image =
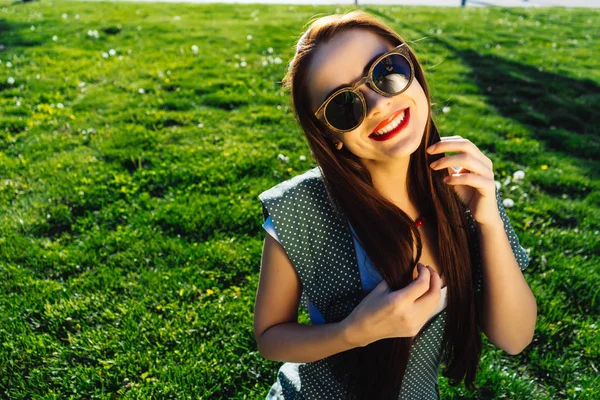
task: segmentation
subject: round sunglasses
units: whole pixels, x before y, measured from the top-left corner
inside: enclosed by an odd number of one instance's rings
[[[352,86],[344,87],[337,90],[327,98],[315,112],[314,115],[331,129],[341,133],[353,130],[360,126],[366,115],[367,106],[363,94],[357,89],[365,83],[376,92],[387,97],[391,97],[400,94],[408,88],[414,78],[414,68],[410,58],[408,46],[407,48],[404,43],[379,56],[371,65],[367,74]]]

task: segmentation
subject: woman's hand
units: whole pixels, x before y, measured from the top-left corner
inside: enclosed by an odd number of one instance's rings
[[[500,212],[497,205],[496,192],[492,161],[487,157],[470,141],[459,136],[452,136],[448,137],[441,137],[441,141],[427,148],[427,153],[431,155],[448,152],[461,152],[461,154],[444,157],[430,164],[431,169],[440,170],[447,167],[448,174],[446,183],[452,185],[459,198],[469,209],[474,219],[481,225],[497,224],[500,219]],[[461,166],[457,172],[451,166]]]
[[[431,267],[418,263],[417,268],[419,276],[403,289],[390,291],[388,284],[384,279],[365,297],[343,321],[348,338],[356,347],[362,347],[381,339],[399,337],[414,337],[429,319],[438,306],[441,295],[441,277]]]

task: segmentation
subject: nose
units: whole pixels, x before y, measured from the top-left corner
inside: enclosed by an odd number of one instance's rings
[[[386,117],[392,112],[392,98],[384,96],[378,93],[367,85],[365,85],[360,89],[365,98],[365,101],[367,105],[366,120],[376,121]]]

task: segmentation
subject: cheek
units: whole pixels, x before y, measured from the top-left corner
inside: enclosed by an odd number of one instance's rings
[[[419,117],[422,122],[426,120],[429,113],[429,105],[425,94],[421,86],[418,83],[414,89],[414,93],[413,97],[416,103],[418,111]]]

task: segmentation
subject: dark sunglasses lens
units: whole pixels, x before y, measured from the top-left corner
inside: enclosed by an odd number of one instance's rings
[[[393,54],[381,60],[373,69],[373,80],[376,86],[385,93],[393,94],[401,92],[410,82],[412,73],[410,65],[407,59],[401,55]]]
[[[361,100],[356,93],[349,91],[344,91],[335,96],[328,104],[325,111],[325,115],[329,123],[334,127],[341,130],[348,130],[358,126],[363,115],[363,108]]]

